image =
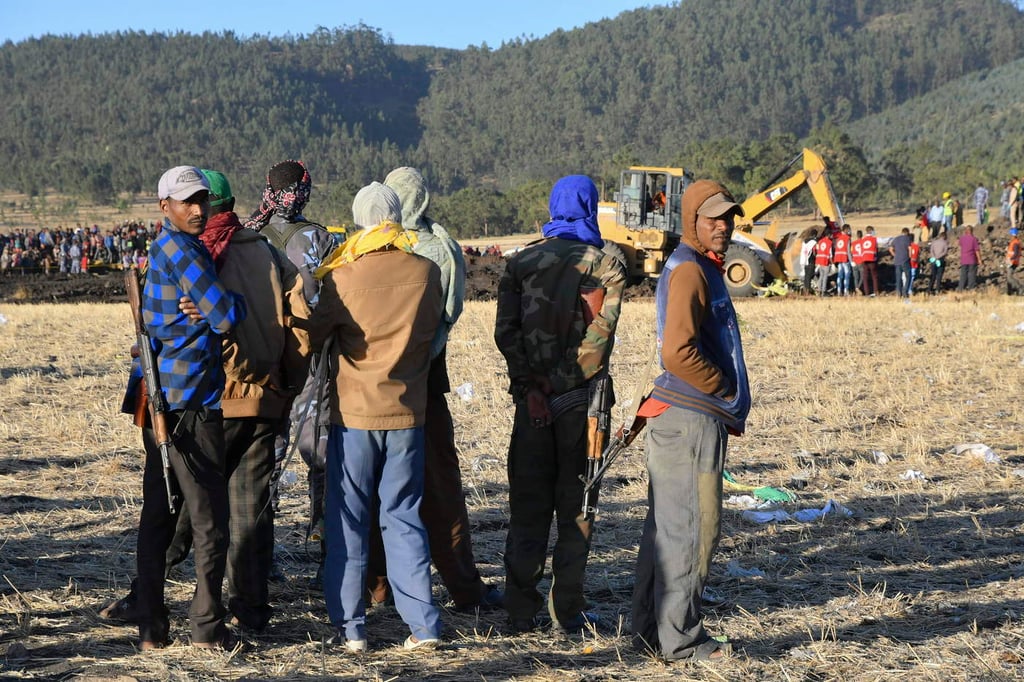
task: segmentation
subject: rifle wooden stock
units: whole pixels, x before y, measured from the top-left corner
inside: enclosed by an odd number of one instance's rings
[[[171,467],[169,459],[169,451],[171,439],[167,424],[166,415],[168,405],[159,384],[159,374],[149,335],[142,318],[141,307],[141,288],[135,270],[127,270],[124,274],[126,291],[132,314],[140,363],[143,373],[143,389],[147,398],[149,416],[161,457],[162,469],[170,514],[176,514],[176,506],[171,484]]]
[[[587,464],[587,474],[583,477],[584,483],[584,491],[582,511],[585,520],[590,520],[594,518],[598,510],[595,503],[595,498],[599,490],[602,479],[610,466],[622,451],[631,444],[643,429],[646,423],[646,418],[635,416],[630,424],[624,424],[617,430],[601,453],[595,458],[588,457]]]

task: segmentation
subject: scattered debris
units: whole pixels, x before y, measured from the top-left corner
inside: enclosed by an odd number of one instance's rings
[[[914,481],[927,482],[927,477],[920,471],[912,469],[908,469],[907,471],[900,475],[901,480]]]
[[[462,384],[455,389],[455,393],[465,402],[471,402],[475,396],[473,385],[468,382]]]
[[[1002,459],[987,445],[980,443],[973,443],[969,444],[962,444],[954,446],[955,454],[968,456],[981,459],[987,464],[998,464],[1002,463]]]
[[[884,465],[890,462],[890,458],[884,451],[876,450],[872,450],[871,454],[876,464]]]
[[[739,578],[758,577],[766,577],[766,574],[762,570],[755,568],[746,569],[741,567],[736,559],[728,562],[725,571],[725,575],[729,577]]]
[[[286,470],[280,475],[279,484],[282,487],[288,487],[296,484],[298,480],[298,474],[294,471]]]

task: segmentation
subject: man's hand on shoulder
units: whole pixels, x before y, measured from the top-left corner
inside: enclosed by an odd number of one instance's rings
[[[179,300],[179,310],[193,321],[197,322],[205,318],[202,313],[191,298],[187,296],[182,296]]]

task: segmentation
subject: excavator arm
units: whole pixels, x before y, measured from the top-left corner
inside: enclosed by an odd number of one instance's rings
[[[842,213],[828,177],[828,171],[821,157],[811,149],[804,148],[801,153],[788,164],[763,188],[746,199],[742,204],[744,216],[737,221],[737,229],[749,231],[751,226],[761,217],[787,199],[794,193],[805,186],[809,188],[822,216],[826,216],[838,225],[842,225],[844,221]],[[786,179],[779,181],[780,177],[802,159],[802,167]]]

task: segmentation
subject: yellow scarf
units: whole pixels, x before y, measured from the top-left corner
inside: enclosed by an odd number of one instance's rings
[[[314,272],[314,277],[319,280],[324,278],[330,271],[341,266],[355,261],[364,254],[390,247],[401,249],[409,253],[413,253],[413,248],[418,240],[417,236],[414,232],[406,230],[400,224],[390,221],[385,221],[371,228],[361,230],[349,238],[329,255]]]

